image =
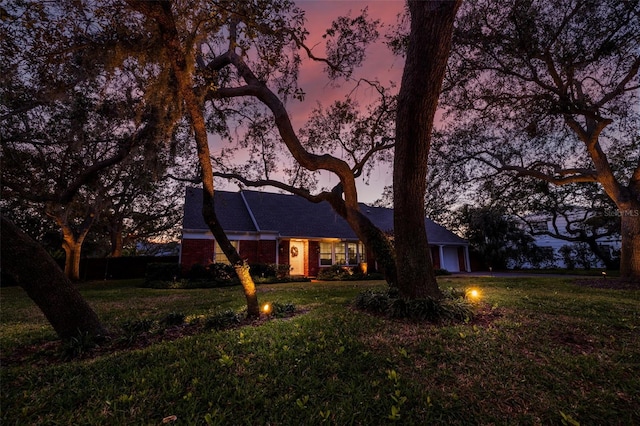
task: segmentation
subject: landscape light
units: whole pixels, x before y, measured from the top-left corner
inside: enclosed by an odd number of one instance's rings
[[[480,292],[476,289],[471,289],[467,291],[467,296],[472,299],[479,299],[480,297]]]
[[[267,304],[264,304],[262,309],[265,314],[269,314],[271,311],[271,305],[269,303],[265,303]]]

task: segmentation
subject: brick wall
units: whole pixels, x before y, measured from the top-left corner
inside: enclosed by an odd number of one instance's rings
[[[239,254],[242,259],[246,260],[249,264],[260,263],[258,260],[257,250],[258,246],[258,241],[239,241]]]
[[[430,249],[433,263],[434,269],[441,269],[441,261],[440,256],[439,247],[435,247],[433,245]]]
[[[240,255],[243,259],[247,259],[250,264],[258,263],[263,264],[276,263],[276,240],[258,241],[246,241],[244,240],[239,242],[240,250]]]
[[[198,239],[183,239],[182,243],[181,258],[181,267],[183,272],[187,272],[195,264],[209,265],[214,260],[214,240]]]
[[[209,265],[214,260],[214,240],[200,239],[184,239],[182,242],[182,251],[181,264],[182,270],[186,272],[195,264]],[[240,241],[239,246],[239,253],[242,258],[247,259],[249,263],[276,263],[276,241]]]
[[[279,247],[279,263],[282,264],[290,264],[289,254],[290,246],[290,245],[288,240],[284,241],[281,241]]]

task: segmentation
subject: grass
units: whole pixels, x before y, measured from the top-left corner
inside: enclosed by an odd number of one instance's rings
[[[601,268],[593,268],[589,269],[577,268],[573,269],[559,268],[544,268],[540,269],[532,268],[527,269],[515,270],[509,270],[508,272],[522,273],[527,274],[531,273],[536,274],[570,275],[590,276],[601,277],[604,271],[608,277],[620,277],[620,270],[605,270]]]
[[[595,289],[577,286],[568,278],[469,278],[441,277],[441,287],[479,288],[485,308],[478,320],[465,324],[437,326],[387,320],[350,309],[349,304],[361,290],[385,288],[381,282],[296,283],[259,286],[261,302],[292,303],[306,311],[291,318],[271,320],[260,325],[222,331],[210,331],[137,350],[117,352],[92,359],[41,365],[37,353],[24,365],[4,364],[1,369],[1,424],[108,424],[157,425],[163,423],[216,425],[383,424],[572,424],[640,424],[640,291]],[[174,311],[193,316],[244,306],[240,288],[177,290],[137,289],[131,281],[83,284],[82,292],[109,327],[126,321],[161,318]],[[56,338],[44,319],[19,288],[1,288],[0,335],[3,357],[23,345],[40,345]]]

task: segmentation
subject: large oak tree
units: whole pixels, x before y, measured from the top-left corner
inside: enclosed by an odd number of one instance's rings
[[[104,31],[112,28],[104,23],[114,16],[100,13],[87,13],[82,3],[47,3],[26,1],[3,6],[0,47],[3,60],[0,64],[0,118],[3,160],[2,177],[2,195],[4,200],[29,202],[48,206],[47,211],[65,225],[80,221],[81,235],[100,207],[81,204],[83,196],[102,199],[102,194],[92,192],[108,168],[122,161],[135,149],[143,149],[148,155],[171,134],[171,128],[163,127],[171,108],[156,109],[135,86],[145,75],[145,70],[116,69],[107,61],[114,52],[114,45]],[[95,314],[45,251],[3,217],[2,224],[2,272],[21,285],[46,316],[60,337],[64,339],[75,336],[78,332],[96,337],[107,333]],[[78,220],[70,217],[72,206],[88,213]],[[70,235],[70,248],[79,242],[75,235]],[[70,261],[76,255],[67,255]]]
[[[386,252],[379,259],[387,258],[390,252],[387,238],[369,222],[359,209],[353,169],[344,160],[325,153],[315,153],[307,150],[292,127],[284,102],[278,95],[297,94],[295,78],[301,50],[311,59],[324,61],[330,76],[350,75],[350,69],[361,61],[360,49],[371,36],[366,21],[339,19],[327,35],[334,38],[326,59],[316,57],[306,45],[302,13],[289,2],[266,2],[257,10],[253,4],[232,2],[191,8],[188,13],[175,4],[131,2],[138,10],[157,24],[165,46],[169,49],[172,67],[193,126],[201,158],[201,166],[206,180],[205,197],[212,199],[213,186],[206,142],[205,110],[217,111],[230,100],[252,98],[260,102],[270,110],[281,139],[297,162],[308,170],[327,170],[339,178],[340,184],[332,191],[319,194],[344,217],[364,243],[375,250],[381,246]],[[453,22],[459,2],[444,1],[440,2],[409,2],[412,24],[396,122],[396,216],[396,246],[401,254],[397,264],[402,266],[404,274],[396,280],[401,292],[406,297],[441,296],[433,272],[426,236],[423,205],[428,155],[434,116],[449,49]],[[284,53],[288,49],[293,49],[290,56]],[[213,202],[207,199],[204,206],[208,206]]]
[[[299,192],[314,200],[327,200],[347,220],[361,240],[375,251],[378,246],[385,251],[379,260],[392,259],[389,240],[359,210],[354,174],[358,173],[343,160],[325,153],[316,154],[306,149],[294,130],[284,102],[278,95],[286,97],[300,93],[296,85],[297,68],[301,52],[326,64],[330,75],[348,75],[350,68],[359,63],[358,52],[369,36],[365,20],[339,20],[332,32],[337,35],[328,59],[318,59],[304,44],[303,13],[288,1],[273,1],[258,5],[243,2],[212,5],[201,4],[187,11],[170,2],[129,2],[151,22],[155,23],[166,49],[167,64],[171,64],[197,142],[204,187],[206,220],[225,253],[238,272],[247,276],[246,295],[252,293],[248,269],[231,244],[225,244],[225,238],[214,217],[213,200],[213,172],[206,131],[225,129],[227,116],[225,109],[232,101],[239,100],[243,113],[250,113],[244,102],[248,99],[265,106],[272,114],[271,125],[277,129],[280,139],[298,163],[308,170],[327,170],[339,176],[340,184],[333,190],[313,196],[303,189]],[[353,30],[349,25],[359,25],[365,28],[361,31]],[[384,272],[393,274],[393,262]],[[187,22],[201,22],[199,27]]]
[[[396,128],[393,189],[394,197],[394,228],[399,290],[403,296],[417,298],[429,296],[438,298],[441,294],[436,279],[426,234],[424,204],[429,156],[435,115],[449,54],[454,20],[461,1],[408,1],[411,23],[405,55],[405,64],[398,101]]]
[[[638,111],[640,83],[638,78],[640,66],[640,7],[637,2],[556,0],[515,2],[503,1],[468,2],[462,9],[456,28],[448,84],[451,88],[444,99],[450,113],[448,143],[443,151],[445,156],[467,161],[467,172],[477,177],[499,172],[535,178],[555,185],[598,183],[615,205],[620,216],[622,244],[621,276],[630,280],[640,280],[640,151],[638,133],[640,118]]]

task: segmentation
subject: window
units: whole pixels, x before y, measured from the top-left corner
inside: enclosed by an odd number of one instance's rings
[[[333,264],[332,243],[320,242],[319,247],[320,253],[319,251],[320,263],[321,266],[329,266]]]
[[[230,264],[230,263],[226,256],[217,242],[218,241],[215,241],[214,252],[214,263],[217,263]],[[239,250],[239,242],[237,241],[230,241],[237,251]]]
[[[345,244],[343,243],[336,243],[334,246],[335,257],[335,261],[334,263],[339,265],[343,265],[347,264],[346,259],[347,261],[345,254]]]
[[[540,221],[535,221],[530,223],[531,229],[535,232],[543,232],[548,231],[548,228],[547,221],[542,220]]]
[[[541,246],[540,249],[542,254],[546,260],[550,260],[553,261],[554,259],[554,251],[553,247],[549,246]]]
[[[357,244],[355,243],[348,243],[346,244],[347,250],[347,254],[348,264],[353,265],[358,263],[357,248]]]
[[[359,242],[358,244],[358,248],[359,262],[357,263],[365,262],[367,261],[366,256],[366,249],[363,243]]]
[[[610,257],[612,255],[613,247],[612,245],[608,244],[598,244],[599,248],[605,256],[609,256]]]
[[[364,244],[352,242],[341,242],[337,243],[319,242],[319,248],[320,266],[329,266],[334,264],[341,265],[355,265],[366,261],[366,253]]]

